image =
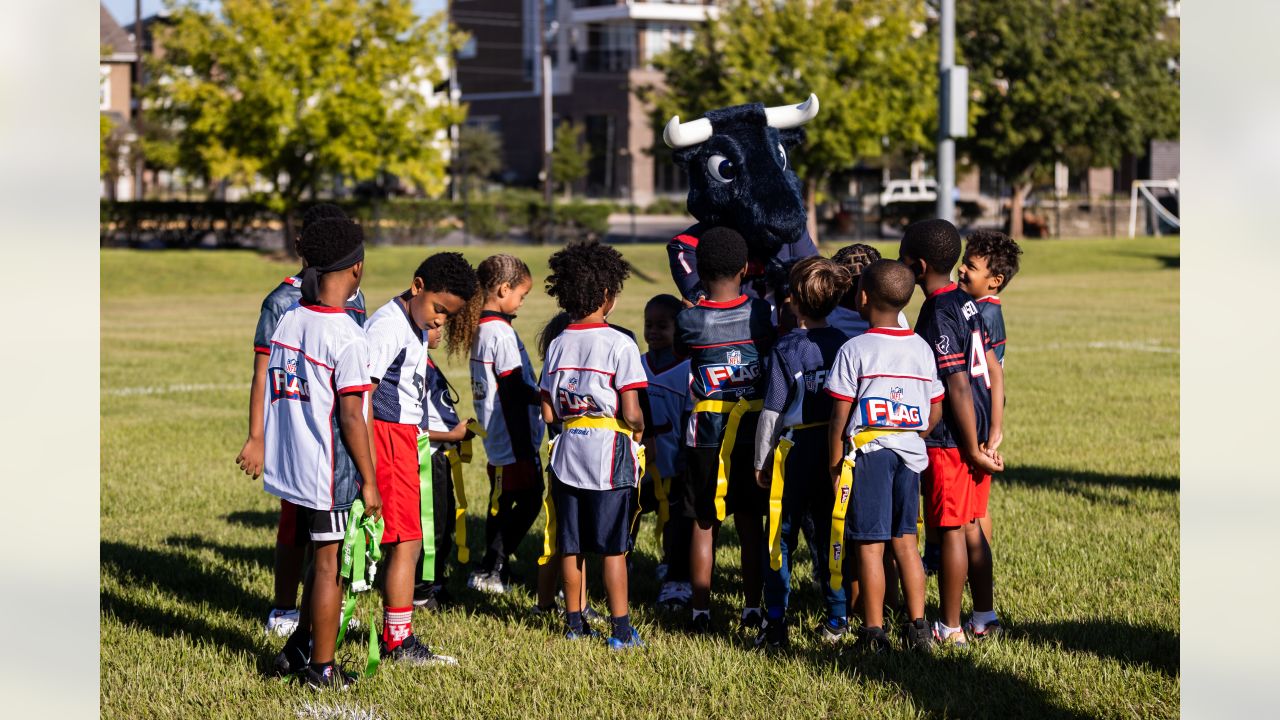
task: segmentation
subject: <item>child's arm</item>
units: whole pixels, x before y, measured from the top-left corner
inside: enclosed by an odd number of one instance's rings
[[[946,390],[956,421],[955,426],[949,426],[956,436],[957,445],[962,456],[968,464],[989,473],[1000,472],[1004,467],[982,450],[977,439],[976,420],[968,372],[955,372],[946,376],[944,380]]]
[[[832,412],[828,428],[829,458],[828,464],[833,491],[838,491],[839,479],[844,456],[844,430],[847,424],[852,407],[852,403],[848,400],[833,397]]]
[[[985,352],[991,385],[990,391],[991,397],[991,413],[988,440],[983,450],[990,455],[994,456],[1003,439],[1002,434],[1003,412],[1005,403],[1003,369],[1001,364],[997,361],[993,350],[989,349]]]
[[[465,439],[468,433],[467,426],[469,420],[461,420],[455,427],[448,431],[427,430],[428,440],[435,442],[459,442]]]
[[[368,421],[364,423],[363,431],[368,444],[368,450],[371,463],[376,464],[376,445],[373,434],[373,418],[372,397],[378,386],[379,382],[378,378],[371,378],[372,389],[366,395],[362,402]]]
[[[253,375],[251,386],[249,416],[249,429],[247,439],[236,460],[241,470],[256,479],[262,474],[264,461],[264,403],[266,374],[269,358],[267,354],[255,351]]]
[[[931,403],[927,427],[918,434],[923,438],[927,437],[935,428],[942,418],[942,399],[939,398]]]
[[[554,411],[549,395],[544,393],[541,399],[541,409],[544,422],[550,425],[557,422]]]
[[[637,390],[625,390],[620,395],[620,414],[623,420],[632,431],[632,438],[637,442],[642,442],[645,426],[644,416],[639,403],[639,394]],[[544,399],[544,417],[549,406]]]
[[[381,514],[382,501],[377,487],[369,428],[364,415],[365,401],[364,392],[343,394],[340,398],[340,427],[354,462],[362,478],[361,494],[365,507],[365,515],[377,519]]]

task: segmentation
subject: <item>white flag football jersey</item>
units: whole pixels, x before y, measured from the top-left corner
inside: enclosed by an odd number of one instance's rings
[[[877,327],[847,341],[841,348],[828,375],[825,390],[835,398],[851,402],[852,406],[844,437],[850,438],[860,431],[878,429],[912,431],[891,434],[874,440],[862,448],[863,453],[887,448],[896,451],[912,471],[921,472],[928,464],[924,441],[917,432],[927,429],[931,402],[942,400],[945,391],[938,377],[931,349],[922,338],[909,329]]]
[[[481,315],[473,344],[470,365],[474,407],[477,421],[488,433],[483,442],[489,465],[502,466],[514,463],[516,458],[498,394],[497,378],[506,376],[521,367],[522,378],[533,394],[538,386],[532,363],[522,342],[508,320],[499,315]],[[539,404],[528,404],[520,410],[529,413],[530,438],[535,456],[539,451],[545,429]]]
[[[370,378],[377,381],[372,400],[373,417],[384,422],[417,425],[422,421],[426,379],[427,357],[426,333],[415,328],[407,310],[397,298],[393,298],[369,317],[364,326],[369,348]]]
[[[366,337],[359,326],[340,308],[294,305],[282,316],[271,339],[264,401],[265,438],[264,489],[269,493],[303,507],[321,510],[346,510],[360,493],[361,478],[341,436],[337,396],[348,393],[360,393],[370,390]]]
[[[618,418],[621,393],[641,389],[648,385],[637,345],[629,337],[604,323],[594,324],[571,324],[549,346],[541,388],[544,398],[549,400],[559,421],[567,421],[577,417]],[[636,486],[640,481],[636,456],[638,445],[629,435],[605,428],[576,428],[566,426],[552,449],[550,464],[560,481],[570,486],[592,490],[606,490]]]

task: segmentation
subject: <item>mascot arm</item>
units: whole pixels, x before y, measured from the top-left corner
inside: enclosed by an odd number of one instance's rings
[[[698,242],[697,237],[687,231],[674,237],[667,246],[672,277],[682,297],[691,302],[696,303],[705,296],[697,271],[696,247]]]

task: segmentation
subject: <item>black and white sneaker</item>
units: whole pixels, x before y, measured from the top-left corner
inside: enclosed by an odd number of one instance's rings
[[[433,611],[442,610],[452,603],[452,598],[447,589],[441,583],[431,584],[420,583],[415,586],[413,601],[414,606]]]
[[[755,637],[753,644],[754,649],[778,650],[786,647],[789,643],[787,622],[785,616],[776,620],[765,619]]]
[[[385,643],[380,641],[382,657],[400,663],[405,663],[417,665],[434,665],[455,666],[459,664],[456,658],[435,653],[426,645],[419,642],[415,635],[410,635],[398,646],[388,653]]]
[[[854,651],[880,655],[888,651],[891,647],[889,639],[882,627],[864,628],[859,631],[857,640],[854,646]]]
[[[817,630],[820,639],[825,642],[832,645],[838,644],[843,641],[849,630],[848,622],[846,618],[829,618],[820,625]]]
[[[740,623],[741,630],[751,632],[756,632],[764,625],[764,614],[758,609],[751,609],[743,612]]]
[[[931,653],[933,649],[933,632],[925,618],[919,618],[903,625],[902,630],[904,645],[908,648],[924,653]]]
[[[688,626],[688,633],[696,635],[704,635],[710,633],[711,629],[711,619],[709,613],[697,613],[692,616]]]
[[[273,673],[277,676],[291,676],[300,673],[308,667],[310,660],[310,643],[303,644],[294,642],[286,642],[285,646],[273,661]]]
[[[331,689],[342,690],[344,691],[356,682],[357,678],[355,674],[347,672],[335,663],[329,663],[319,672],[309,665],[305,668],[304,681],[310,687],[318,690]]]

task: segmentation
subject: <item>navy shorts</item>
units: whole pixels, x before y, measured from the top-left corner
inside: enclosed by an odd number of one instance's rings
[[[712,522],[716,520],[714,504],[720,459],[720,447],[685,447],[686,461],[683,477],[683,486],[680,500],[681,510],[685,517],[702,522]],[[731,455],[730,473],[727,482],[725,501],[726,517],[740,512],[762,516],[767,513],[768,491],[759,488],[755,481],[754,456],[754,429],[749,436],[740,433]]]
[[[568,555],[588,553],[604,555],[616,555],[628,552],[631,548],[631,526],[636,518],[636,488],[628,487],[605,490],[592,490],[573,487],[562,482],[551,472],[551,494],[556,516],[556,549],[558,553]]]
[[[846,541],[884,541],[916,532],[919,507],[919,474],[909,469],[897,453],[888,449],[880,449],[865,454],[859,453],[856,459],[852,492],[846,516]]]

